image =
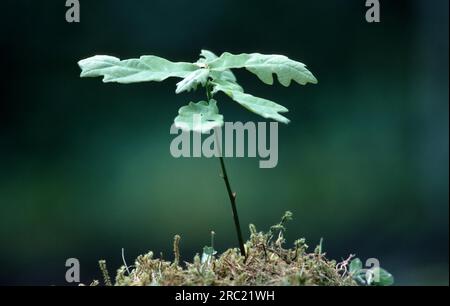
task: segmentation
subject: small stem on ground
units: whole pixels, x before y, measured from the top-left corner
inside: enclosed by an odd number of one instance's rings
[[[246,256],[246,254],[240,225],[236,204],[236,194],[232,192],[231,186],[228,177],[227,172],[225,166],[224,160],[222,156],[219,157],[223,175],[222,176],[225,182],[229,197],[232,209],[233,217],[237,234],[240,250],[242,256]]]
[[[218,149],[220,163],[222,172],[222,178],[224,179],[227,190],[229,197],[232,209],[233,218],[238,239],[239,246],[240,250],[242,256],[246,257],[246,253],[241,229],[236,204],[236,193],[233,192],[231,186],[228,176],[223,156],[222,157],[221,143],[217,133],[214,131],[216,138],[216,145],[218,146],[217,151]],[[212,88],[211,83],[208,81],[206,85],[206,95],[209,103],[212,98],[212,91],[211,93]]]

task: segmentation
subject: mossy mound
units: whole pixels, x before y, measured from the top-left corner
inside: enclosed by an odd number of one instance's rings
[[[257,285],[270,286],[274,285],[343,286],[350,286],[357,285],[348,271],[349,262],[352,256],[347,260],[339,263],[332,260],[328,260],[320,245],[312,252],[307,251],[308,247],[304,239],[300,239],[295,242],[292,248],[284,248],[285,242],[283,235],[285,230],[284,225],[291,217],[291,213],[286,213],[281,222],[270,229],[268,233],[258,232],[254,226],[250,225],[251,235],[246,244],[246,257],[241,255],[238,249],[229,249],[219,256],[215,254],[213,247],[205,247],[202,257],[198,254],[194,257],[193,262],[187,262],[183,265],[180,264],[179,243],[181,238],[177,235],[174,240],[174,261],[170,262],[154,257],[153,251],[138,257],[132,267],[123,266],[118,270],[114,285],[119,286],[236,286],[241,285],[250,286]],[[103,260],[100,266],[105,278],[105,284],[111,285],[105,263]]]

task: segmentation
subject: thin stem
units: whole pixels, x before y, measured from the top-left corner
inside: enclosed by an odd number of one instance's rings
[[[238,239],[239,246],[240,250],[242,256],[246,257],[246,255],[242,233],[238,214],[236,204],[236,194],[232,190],[225,165],[224,159],[222,155],[221,144],[220,140],[216,131],[215,132],[217,149],[219,154],[219,158],[222,172],[222,178],[224,179],[228,194],[231,205],[233,218]],[[211,90],[212,88],[209,80],[206,85],[206,92],[208,103],[212,98],[212,94]]]
[[[240,250],[242,256],[246,256],[246,254],[240,225],[236,204],[236,193],[232,192],[231,186],[228,177],[223,157],[221,156],[219,157],[222,171],[222,176],[225,182],[230,201],[232,209],[233,217],[237,234]]]

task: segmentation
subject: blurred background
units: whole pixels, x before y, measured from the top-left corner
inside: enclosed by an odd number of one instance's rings
[[[365,0],[289,1],[183,1],[179,0],[125,1],[81,1],[81,23],[71,25],[65,21],[65,1],[7,1],[2,1],[1,36],[0,169],[0,285],[65,285],[66,258],[75,257],[81,261],[81,280],[86,283],[101,277],[97,264],[98,259],[106,259],[112,272],[121,265],[122,247],[130,265],[139,254],[152,250],[172,260],[172,238],[176,233],[182,236],[181,248],[183,260],[189,260],[209,242],[211,229],[216,232],[216,249],[220,251],[237,246],[226,189],[219,175],[219,162],[214,159],[175,159],[171,157],[169,128],[180,106],[203,98],[203,91],[180,95],[174,95],[176,81],[128,85],[102,84],[100,79],[80,79],[77,61],[96,54],[114,55],[123,59],[148,54],[159,55],[175,61],[195,61],[202,47],[217,52],[253,52],[283,54],[307,64],[321,82],[317,85],[267,86],[246,71],[238,71],[237,76],[247,92],[279,102],[290,109],[291,124],[279,129],[279,164],[274,170],[259,169],[257,158],[226,159],[232,185],[238,194],[238,207],[245,234],[251,222],[262,230],[277,222],[285,210],[291,210],[295,217],[288,227],[287,238],[290,245],[296,238],[306,237],[312,249],[324,237],[324,249],[330,258],[345,259],[351,252],[363,259],[378,257],[382,266],[394,274],[398,285],[448,284],[449,231],[448,224],[449,179],[448,0],[381,1],[381,23],[370,24],[365,21]],[[261,121],[259,117],[243,109],[223,95],[219,95],[219,106],[227,121]]]

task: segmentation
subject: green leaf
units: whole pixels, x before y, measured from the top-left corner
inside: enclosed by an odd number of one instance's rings
[[[359,285],[368,286],[390,286],[394,284],[394,277],[387,271],[381,268],[377,267],[367,270],[363,269],[363,265],[360,259],[356,258],[356,259],[352,260],[350,264],[349,271],[353,278]]]
[[[205,246],[203,249],[203,254],[210,256],[213,256],[218,253],[214,250],[214,248],[209,246]]]
[[[210,62],[218,58],[218,56],[212,52],[207,50],[201,50],[200,57],[202,58],[199,61],[199,62],[206,63]]]
[[[290,122],[287,118],[279,114],[280,113],[288,112],[288,109],[272,101],[265,99],[253,96],[249,94],[244,93],[242,87],[241,87],[235,83],[223,81],[213,81],[214,88],[213,93],[221,91],[228,95],[232,99],[240,104],[244,107],[253,112],[267,119],[272,119],[286,124]]]
[[[371,269],[372,279],[370,282],[370,285],[375,286],[390,286],[394,284],[394,278],[392,274],[385,270],[379,267]]]
[[[207,81],[208,81],[210,71],[208,70],[210,69],[200,69],[192,72],[181,81],[177,84],[176,94],[177,93],[178,94],[182,92],[186,91],[190,92],[193,88],[195,91],[200,83],[203,86],[205,86]]]
[[[238,84],[235,82],[218,79],[210,83],[213,85],[213,89],[212,93],[215,94],[218,92],[223,92],[229,96],[231,96],[234,92],[238,91],[239,92],[244,92],[243,88]]]
[[[205,246],[203,249],[202,259],[201,260],[202,264],[209,262],[212,258],[213,256],[217,254],[217,250],[216,252],[213,247],[211,247]]]
[[[357,284],[361,286],[367,286],[366,273],[368,271],[364,270],[359,270],[355,272],[356,273],[352,275],[353,280],[356,281]]]
[[[121,60],[115,57],[99,55],[101,56],[95,56],[79,61],[79,65],[82,70],[81,77],[103,77],[103,82],[116,82],[124,84],[151,81],[163,81],[171,77],[185,78],[194,71],[200,69],[199,65],[188,63],[175,63],[159,57],[153,56],[143,56],[138,59]]]
[[[290,85],[291,81],[293,80],[302,85],[306,85],[308,83],[316,84],[318,82],[312,73],[308,70],[304,64],[290,59],[288,57],[281,55],[265,55],[257,53],[236,55],[229,53],[223,53],[219,58],[207,63],[209,68],[213,71],[223,71],[229,69],[245,68],[258,76],[261,81],[267,84],[271,85],[274,83],[273,76],[274,72],[278,77],[279,82],[286,87]]]
[[[195,132],[206,133],[213,129],[217,127],[222,127],[224,123],[223,116],[219,114],[216,100],[210,100],[210,102],[201,101],[197,103],[191,102],[189,105],[181,107],[179,111],[179,115],[175,119],[175,125],[176,127],[188,132],[193,131]]]
[[[237,80],[235,76],[232,72],[231,70],[227,69],[226,70],[220,71],[211,71],[211,77],[215,80],[220,80],[236,82]],[[200,54],[201,58],[197,63],[204,64],[207,68],[209,63],[219,58],[218,57],[218,56],[212,52],[207,50],[202,50]]]
[[[362,261],[358,258],[354,258],[350,263],[349,270],[350,273],[354,275],[355,274],[359,271],[363,269],[363,265]]]

